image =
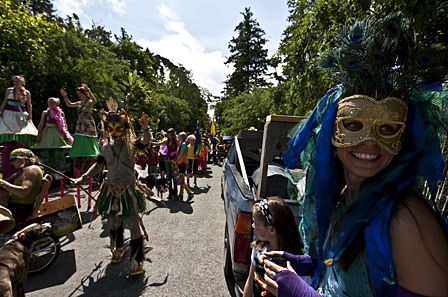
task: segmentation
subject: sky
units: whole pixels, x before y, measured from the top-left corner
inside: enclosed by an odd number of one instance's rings
[[[234,28],[243,20],[242,13],[246,6],[250,8],[261,29],[266,33],[265,37],[268,41],[265,46],[268,50],[269,57],[275,53],[281,40],[281,36],[287,24],[288,10],[285,0],[52,0],[58,16],[64,17],[68,15],[77,14],[84,29],[90,29],[93,23],[97,26],[104,26],[105,30],[120,36],[123,27],[136,43],[153,53],[163,56],[191,71],[194,82],[200,87],[207,89],[215,96],[220,96],[224,86],[224,82],[232,69],[224,64],[230,54],[228,47],[230,40],[238,35]]]

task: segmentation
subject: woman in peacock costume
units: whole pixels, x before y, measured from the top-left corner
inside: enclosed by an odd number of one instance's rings
[[[418,43],[410,21],[398,13],[378,19],[370,18],[345,28],[340,34],[340,45],[322,59],[328,68],[335,71],[338,85],[327,92],[289,144],[289,149],[282,157],[289,168],[306,167],[307,171],[302,220],[300,228],[306,247],[305,252],[317,261],[311,287],[292,271],[279,266],[270,261],[265,261],[268,289],[282,296],[448,296],[448,231],[446,220],[438,212],[434,200],[437,182],[444,179],[444,160],[440,149],[447,136],[447,93],[442,83],[447,74],[446,61],[447,53],[443,47]],[[300,267],[294,255],[284,254],[299,271]]]

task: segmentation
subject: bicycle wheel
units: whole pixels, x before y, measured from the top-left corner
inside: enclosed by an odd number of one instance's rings
[[[43,271],[49,268],[56,260],[59,255],[61,247],[58,237],[51,235],[40,240],[32,247],[31,254],[28,267],[28,274],[35,274]]]

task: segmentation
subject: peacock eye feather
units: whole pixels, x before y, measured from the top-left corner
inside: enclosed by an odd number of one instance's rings
[[[353,26],[350,31],[348,37],[349,41],[355,44],[359,44],[366,40],[366,34],[367,33],[364,27],[362,22],[358,21],[353,25]]]
[[[351,61],[347,61],[345,65],[347,69],[352,70],[358,69],[360,65],[360,62],[357,60],[349,60]]]
[[[417,35],[413,32],[411,20],[404,17],[402,12],[398,12],[382,17],[373,16],[362,21],[358,21],[351,26],[346,26],[337,33],[338,45],[330,51],[321,56],[319,65],[323,68],[334,72],[335,83],[342,84],[347,87],[347,94],[355,92],[364,92],[370,96],[379,97],[389,96],[393,93],[403,97],[410,93],[412,88],[417,82],[438,81],[444,80],[447,72],[446,61],[442,58],[447,56],[445,47],[439,46],[433,46],[424,50],[419,47],[416,40]]]

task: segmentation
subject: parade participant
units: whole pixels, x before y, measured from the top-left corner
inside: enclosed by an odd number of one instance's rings
[[[32,121],[32,109],[31,94],[25,87],[25,80],[23,76],[19,75],[12,76],[13,87],[7,88],[4,99],[0,108],[0,142],[3,146],[2,153],[2,174],[3,178],[7,178],[15,172],[9,158],[10,152],[17,148],[27,148],[34,143],[38,132]]]
[[[7,207],[11,212],[17,224],[19,224],[26,221],[27,219],[33,212],[37,195],[39,194],[43,179],[43,172],[41,168],[34,164],[38,163],[38,159],[30,149],[19,148],[11,151],[9,158],[13,167],[19,170],[11,177],[15,177],[13,182],[9,182],[3,179],[0,179],[0,188],[1,188],[9,193],[9,200]]]
[[[177,166],[178,176],[179,194],[178,199],[182,201],[183,199],[183,191],[185,190],[188,196],[187,200],[190,201],[194,196],[189,186],[185,181],[186,173],[188,165],[188,150],[186,140],[187,136],[185,132],[180,132],[178,136],[179,144],[177,155],[175,162],[176,168]]]
[[[188,158],[187,179],[187,184],[190,188],[190,178],[192,174],[193,176],[194,187],[197,187],[198,164],[198,163],[196,151],[196,138],[194,134],[190,134],[187,138],[188,148]]]
[[[94,105],[97,103],[97,100],[87,85],[83,83],[80,87],[76,88],[77,95],[79,100],[75,102],[72,102],[68,99],[67,94],[64,89],[59,90],[65,102],[68,107],[74,107],[78,109],[78,116],[76,124],[76,128],[74,136],[74,140],[68,156],[74,160],[73,164],[75,175],[77,178],[93,164],[95,158],[100,152],[95,121],[92,115]],[[88,202],[88,210],[91,206],[91,203],[90,195],[92,191],[92,180],[90,177],[88,191],[89,195]],[[78,204],[79,208],[81,206],[80,193],[80,188],[77,189]]]
[[[211,138],[211,144],[212,158],[214,165],[220,165],[220,162],[217,155],[217,147],[220,142],[216,135],[212,135]]]
[[[142,230],[147,240],[147,236],[140,214],[146,210],[145,187],[137,179],[134,173],[134,169],[137,145],[146,146],[150,139],[149,124],[149,116],[142,112],[139,122],[143,130],[143,140],[137,144],[133,128],[125,109],[118,110],[118,104],[110,97],[106,102],[109,112],[102,110],[102,120],[101,124],[104,136],[104,143],[95,163],[79,178],[74,180],[74,184],[78,185],[94,175],[101,172],[103,165],[107,165],[107,175],[100,188],[100,192],[94,209],[100,216],[108,219],[111,243],[112,263],[120,263],[125,252],[124,243],[124,223],[130,229],[131,237],[130,241],[131,251],[131,275],[144,274],[143,263],[144,258]]]
[[[159,147],[158,155],[158,159],[159,161],[158,166],[161,179],[162,178],[166,178],[166,161],[167,157],[166,156],[168,152],[168,150],[166,144],[161,144]],[[166,137],[166,132],[162,131],[163,138],[161,140]]]
[[[60,103],[59,98],[52,97],[47,100],[48,108],[42,112],[41,118],[38,127],[38,134],[35,145],[33,147],[43,163],[55,169],[60,172],[64,172],[66,160],[63,149],[71,148],[71,143],[73,142],[73,138],[68,131],[65,115],[61,108],[59,107]],[[61,197],[64,197],[64,182],[63,177],[58,174],[54,174],[54,178],[60,181],[60,185]]]
[[[147,158],[148,172],[148,176],[146,184],[151,190],[153,189],[156,183],[156,180],[159,174],[159,170],[158,166],[159,162],[159,147],[155,146],[156,145],[151,145],[147,150]]]
[[[178,180],[175,174],[174,169],[174,164],[177,157],[177,154],[179,143],[177,140],[176,132],[173,128],[169,128],[165,137],[161,141],[157,142],[149,142],[153,145],[160,146],[161,148],[166,146],[166,154],[165,165],[166,175],[169,182],[169,194],[168,199],[172,199],[177,198],[178,194]]]
[[[437,81],[446,77],[447,68],[439,64],[441,60],[430,60],[431,54],[443,56],[436,48],[419,49],[409,21],[399,13],[382,18],[357,22],[339,35],[343,39],[328,66],[336,67],[340,85],[328,91],[290,143],[290,148],[282,156],[288,168],[296,168],[300,161],[307,166],[307,179],[304,201],[302,225],[303,239],[310,255],[318,259],[311,288],[290,269],[283,268],[267,260],[264,261],[268,290],[282,296],[448,296],[448,239],[446,221],[427,203],[433,199],[435,181],[443,179],[442,171],[444,167],[439,138],[446,139],[447,93]]]

